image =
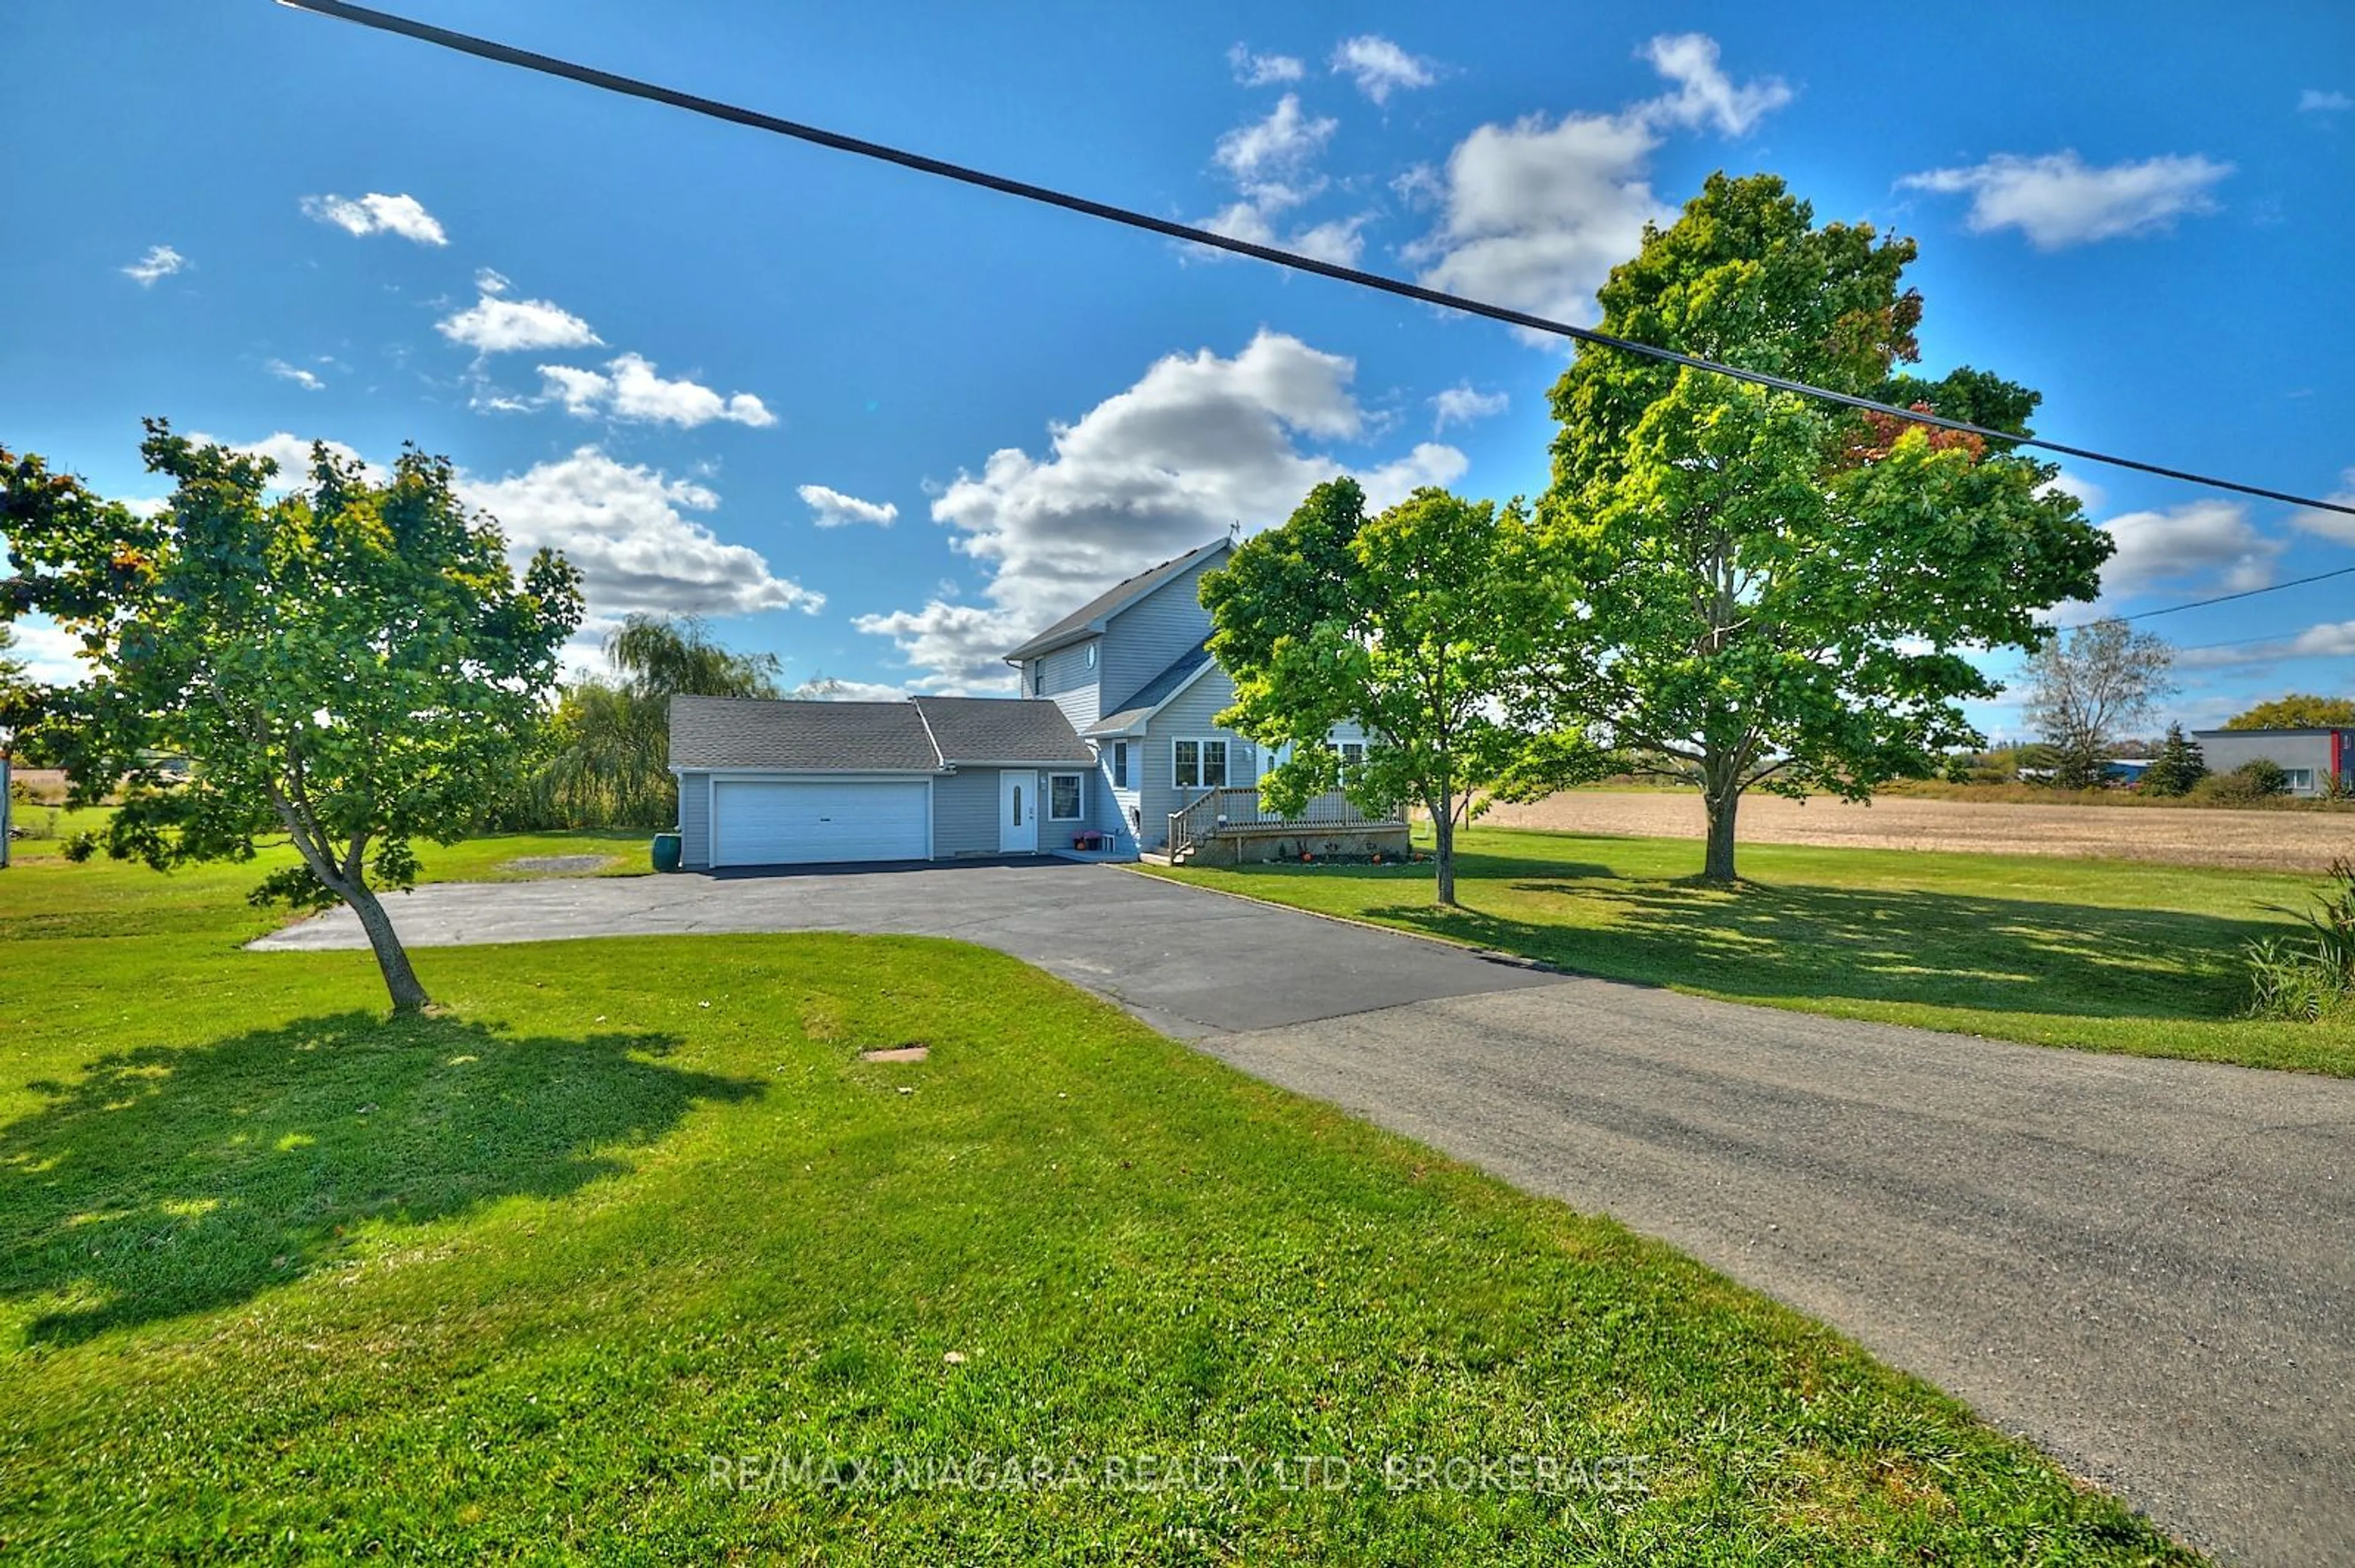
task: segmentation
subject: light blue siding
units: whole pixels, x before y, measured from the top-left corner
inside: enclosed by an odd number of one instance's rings
[[[1225,739],[1228,742],[1228,785],[1239,787],[1256,784],[1259,773],[1258,752],[1252,742],[1214,724],[1214,716],[1233,703],[1233,683],[1223,670],[1213,667],[1152,719],[1141,746],[1141,758],[1133,752],[1132,767],[1142,771],[1135,804],[1141,816],[1140,848],[1157,850],[1167,843],[1167,816],[1199,792],[1194,789],[1179,790],[1174,783],[1174,741],[1182,739]]]
[[[1101,716],[1099,668],[1091,660],[1092,653],[1100,655],[1100,638],[1090,638],[1027,662],[1024,667],[1024,695],[1042,695],[1057,703],[1075,730],[1085,730]],[[1043,686],[1037,678],[1043,672]]]
[[[709,774],[701,773],[687,773],[679,775],[679,803],[678,827],[682,841],[682,868],[692,870],[708,869],[710,865],[709,798]]]
[[[936,778],[932,785],[933,855],[935,859],[996,853],[999,846],[997,827],[998,775],[996,769],[963,769]]]
[[[1103,712],[1117,711],[1135,692],[1209,635],[1209,621],[1198,598],[1201,573],[1223,565],[1228,557],[1222,552],[1158,587],[1146,598],[1116,614],[1108,623],[1102,658]]]

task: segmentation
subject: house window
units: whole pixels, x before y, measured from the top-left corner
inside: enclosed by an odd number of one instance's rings
[[[1092,642],[1085,646],[1085,663],[1087,667],[1091,669],[1095,667],[1097,661],[1097,645]]]
[[[1082,775],[1078,773],[1053,773],[1049,775],[1050,793],[1049,817],[1054,821],[1077,821],[1082,816]]]
[[[1360,741],[1345,741],[1337,743],[1341,774],[1345,779],[1353,776],[1363,767],[1366,752],[1365,743]]]
[[[1124,741],[1114,742],[1112,754],[1112,778],[1114,787],[1124,789],[1130,787],[1129,768],[1129,743]]]
[[[1178,788],[1206,788],[1224,786],[1228,780],[1228,742],[1222,739],[1179,740],[1173,742],[1173,781]]]
[[[1033,696],[1043,696],[1046,675],[1043,659],[1033,664],[1031,685]]]
[[[2313,770],[2309,768],[2293,768],[2286,770],[2288,788],[2293,794],[2307,794],[2313,792]]]

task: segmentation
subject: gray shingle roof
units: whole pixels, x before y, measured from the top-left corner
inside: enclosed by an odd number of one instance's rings
[[[1086,731],[1091,735],[1111,734],[1128,730],[1147,717],[1167,700],[1198,670],[1210,660],[1206,643],[1197,645],[1150,680],[1124,703],[1122,710],[1103,716]]]
[[[1151,568],[1112,587],[1004,656],[1008,662],[1018,662],[1083,635],[1094,623],[1110,615],[1127,603],[1140,597],[1230,544],[1223,538]]]
[[[989,698],[917,697],[911,706],[921,712],[942,758],[948,763],[1091,763],[1094,758],[1057,704],[1044,699]]]
[[[888,772],[933,773],[954,763],[1090,763],[1094,758],[1059,708],[1050,701],[1026,699],[922,697],[908,701],[845,701],[677,697],[670,703],[670,763],[673,768],[845,773]]]
[[[937,772],[941,762],[922,718],[911,702],[827,701],[676,697],[670,702],[670,765],[687,769],[764,769],[823,772]]]

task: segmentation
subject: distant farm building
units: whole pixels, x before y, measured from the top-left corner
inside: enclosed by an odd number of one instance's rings
[[[2270,761],[2284,769],[2291,795],[2312,798],[2328,793],[2334,779],[2355,784],[2355,728],[2217,730],[2196,731],[2195,736],[2210,771],[2226,773],[2254,761]]]

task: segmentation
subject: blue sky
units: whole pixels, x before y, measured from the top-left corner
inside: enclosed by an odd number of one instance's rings
[[[33,0],[11,8],[12,91],[0,101],[13,217],[0,251],[0,443],[40,452],[127,499],[158,493],[135,457],[142,414],[239,444],[334,441],[382,463],[406,440],[449,455],[518,541],[559,545],[587,570],[594,631],[636,608],[709,614],[725,639],[867,689],[986,689],[999,649],[1103,583],[1224,530],[1279,521],[1310,483],[1347,468],[1383,497],[1429,481],[1499,497],[1541,486],[1560,347],[1415,307],[247,0],[204,5]],[[1779,172],[1827,218],[1862,219],[1919,238],[1925,372],[1971,362],[2041,388],[2044,434],[2312,494],[2355,492],[2355,13],[2340,5],[1841,13],[1795,21],[1779,7],[1618,6],[786,6],[709,0],[410,0],[409,14],[527,47],[1519,305],[1591,321],[1593,287],[1712,169]],[[2087,467],[2073,474],[2121,540],[2105,603],[2128,612],[2355,562],[2355,523]],[[2286,688],[2346,689],[2355,617],[2340,581],[2150,622],[2186,648],[2177,714],[2204,723]]]

